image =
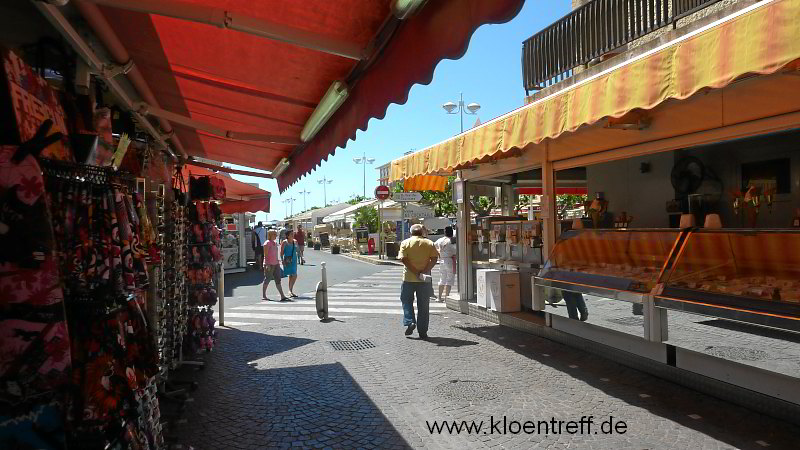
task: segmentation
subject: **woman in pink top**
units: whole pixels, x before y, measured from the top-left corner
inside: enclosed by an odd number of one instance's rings
[[[266,295],[267,288],[270,281],[274,280],[277,289],[281,296],[281,301],[285,301],[289,299],[284,295],[281,284],[281,279],[282,275],[278,256],[279,250],[277,243],[275,241],[278,233],[274,230],[269,230],[267,234],[267,239],[264,245],[264,279],[262,289],[262,299],[269,300]]]

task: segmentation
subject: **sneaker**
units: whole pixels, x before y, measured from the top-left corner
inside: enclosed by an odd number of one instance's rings
[[[405,335],[408,336],[412,334],[416,327],[416,324],[412,323],[407,327],[405,331]]]
[[[423,340],[429,339],[427,333],[419,333],[419,338]]]

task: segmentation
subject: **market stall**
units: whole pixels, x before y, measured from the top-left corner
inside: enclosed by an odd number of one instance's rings
[[[795,372],[776,361],[739,360],[702,342],[724,334],[725,344],[758,352],[758,335],[799,331],[797,269],[793,249],[800,206],[800,162],[796,149],[800,119],[800,48],[797,44],[797,27],[785,19],[800,11],[797,0],[776,0],[747,6],[733,14],[710,20],[701,31],[687,32],[582,73],[532,96],[528,104],[454,138],[393,161],[390,182],[455,173],[454,194],[458,207],[460,303],[448,306],[487,317],[487,312],[508,313],[505,297],[523,297],[515,308],[529,311],[528,321],[756,392],[800,405]],[[542,248],[530,274],[514,275],[506,261],[526,257],[513,244],[529,238]],[[516,213],[520,193],[538,196],[525,218]],[[783,358],[798,359],[796,351],[787,349]],[[708,330],[711,324],[726,330],[719,335]],[[749,56],[728,60],[731,51]]]
[[[271,193],[261,189],[257,185],[245,183],[234,179],[229,175],[224,173],[215,173],[211,170],[190,165],[186,170],[189,175],[212,177],[221,181],[225,186],[225,195],[221,205],[222,212],[227,215],[223,232],[223,242],[224,266],[227,273],[238,273],[247,270],[248,248],[252,251],[249,233],[251,213],[260,212],[269,213]]]

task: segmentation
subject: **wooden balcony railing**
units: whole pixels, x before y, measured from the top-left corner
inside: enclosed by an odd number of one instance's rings
[[[592,0],[523,42],[522,56],[523,82],[526,92],[542,88],[571,76],[573,69],[594,59],[607,54],[662,27],[673,24],[678,20],[720,0]]]

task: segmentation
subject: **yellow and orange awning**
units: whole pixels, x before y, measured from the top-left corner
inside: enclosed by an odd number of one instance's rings
[[[390,172],[390,182],[425,175],[442,174],[483,161],[508,156],[509,152],[575,131],[581,126],[595,123],[605,118],[618,118],[636,109],[649,110],[671,99],[685,99],[705,88],[722,88],[744,75],[774,73],[800,59],[800,0],[765,0],[706,27],[692,32],[668,44],[650,51],[547,97],[541,99],[448,140],[393,161]],[[559,155],[548,155],[549,160],[557,160]]]

